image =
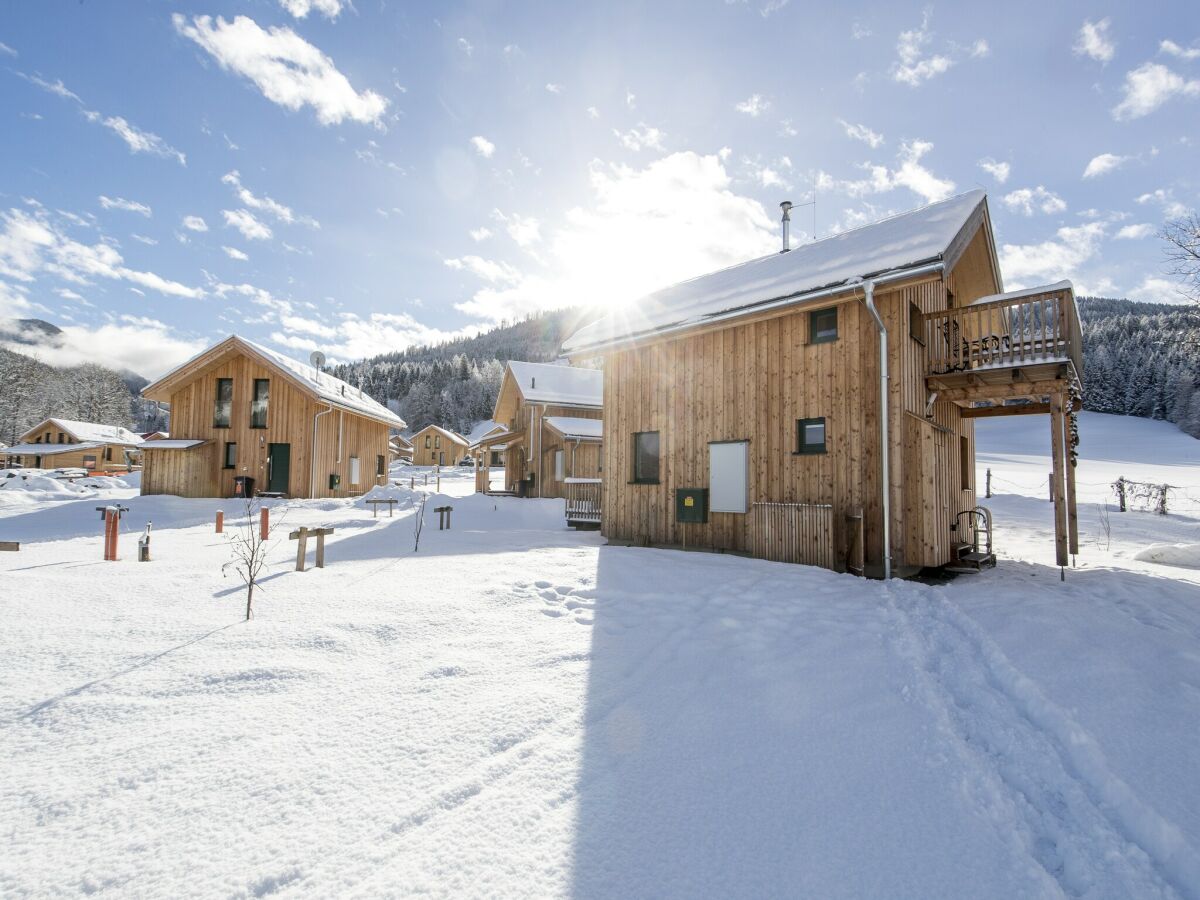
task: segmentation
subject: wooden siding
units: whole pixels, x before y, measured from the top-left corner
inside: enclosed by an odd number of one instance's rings
[[[566,441],[544,423],[545,416],[556,416],[595,419],[603,418],[603,409],[582,408],[526,402],[518,395],[518,402],[510,418],[502,423],[509,431],[522,433],[519,438],[507,441],[504,455],[505,489],[515,490],[518,483],[533,473],[535,486],[531,496],[554,498],[565,496],[563,485],[554,479],[554,450],[565,449],[568,457],[566,475],[576,477],[599,477],[601,457],[598,445],[581,442],[575,454],[575,465],[572,471],[570,457],[574,442]]]
[[[440,464],[447,466],[457,465],[459,461],[468,455],[468,444],[455,442],[440,432],[428,426],[412,436],[413,450],[412,464],[420,466],[439,466],[439,453],[444,455],[445,462]],[[430,446],[426,448],[426,437],[428,437]],[[440,440],[440,447],[436,446]]]
[[[84,457],[91,456],[95,458],[95,465],[92,471],[99,473],[126,473],[130,470],[125,457],[126,449],[133,449],[121,444],[105,444],[107,445],[45,455],[41,455],[41,466],[36,465],[38,453],[25,453],[20,456],[22,468],[39,468],[43,470],[52,470],[62,468],[85,468]],[[45,446],[56,450],[68,444],[52,443]],[[105,449],[111,451],[111,460],[105,461]],[[4,456],[8,451],[0,451],[0,457]],[[18,458],[10,455],[12,459]]]
[[[213,441],[187,450],[154,450],[144,453],[141,494],[145,495],[158,494],[173,494],[189,497],[217,496],[218,486],[219,447]]]
[[[268,490],[267,456],[270,443],[290,444],[290,461],[287,497],[344,497],[363,492],[386,480],[375,476],[378,455],[388,458],[389,426],[337,408],[322,415],[317,424],[315,489],[311,491],[314,416],[330,407],[304,391],[277,370],[240,353],[220,357],[171,393],[170,433],[173,439],[196,439],[212,441],[216,446],[208,466],[209,477],[201,478],[179,462],[175,476],[183,479],[177,484],[166,473],[156,477],[150,491],[143,482],[143,493],[159,492],[192,496],[232,496],[234,476],[243,475],[255,478],[257,490]],[[229,429],[214,427],[214,404],[217,378],[233,378],[233,402]],[[254,379],[270,379],[267,428],[250,428],[250,405]],[[224,445],[231,440],[237,443],[237,468],[223,469]],[[350,485],[350,458],[357,456],[361,462],[361,484]],[[341,475],[340,487],[330,490],[329,475]]]

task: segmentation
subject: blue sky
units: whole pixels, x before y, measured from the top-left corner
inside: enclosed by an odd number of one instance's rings
[[[429,4],[373,0],[259,0],[245,3],[101,2],[12,4],[0,26],[0,316],[42,316],[68,331],[55,361],[93,359],[152,376],[233,331],[305,358],[314,347],[343,360],[469,332],[540,309],[574,303],[623,304],[654,288],[777,249],[779,200],[816,200],[818,237],[978,186],[987,189],[1008,288],[1073,277],[1080,292],[1177,301],[1155,233],[1166,219],[1200,206],[1200,15],[1193,2],[1062,4],[912,4],[840,5],[764,0],[661,3]],[[794,212],[795,240],[812,239],[813,208]]]

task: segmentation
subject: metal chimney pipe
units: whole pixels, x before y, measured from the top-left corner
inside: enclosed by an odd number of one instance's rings
[[[785,253],[790,250],[789,230],[790,222],[790,211],[793,205],[790,201],[784,201],[779,204],[782,211],[781,225],[782,223],[782,248],[781,252]]]

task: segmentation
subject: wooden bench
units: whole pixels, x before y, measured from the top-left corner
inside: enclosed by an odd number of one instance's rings
[[[16,552],[20,550],[20,543],[16,541],[0,541],[0,552]]]
[[[389,511],[389,518],[393,516],[394,508],[397,502],[397,498],[368,498],[365,502],[371,505],[373,510],[373,518],[377,518],[377,511],[379,504],[387,504]]]
[[[448,505],[434,508],[434,511],[439,514],[439,530],[450,530],[450,514],[454,507]]]
[[[312,528],[302,527],[288,535],[290,540],[299,540],[296,564],[296,572],[305,572],[305,561],[307,541],[308,537],[313,536],[317,539],[315,562],[316,567],[324,569],[324,536],[334,533],[334,528],[330,527]]]

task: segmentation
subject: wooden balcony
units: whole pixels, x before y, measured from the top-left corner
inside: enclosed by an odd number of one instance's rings
[[[1072,382],[1083,377],[1081,326],[1071,284],[1063,282],[1056,285],[1000,295],[963,307],[923,314],[928,361],[927,386],[940,398],[974,410],[985,400],[990,404],[983,409],[1005,406],[1005,415],[1017,412],[1013,400],[1042,405],[1051,395],[1068,393]],[[1027,411],[1046,412],[1046,407]]]

